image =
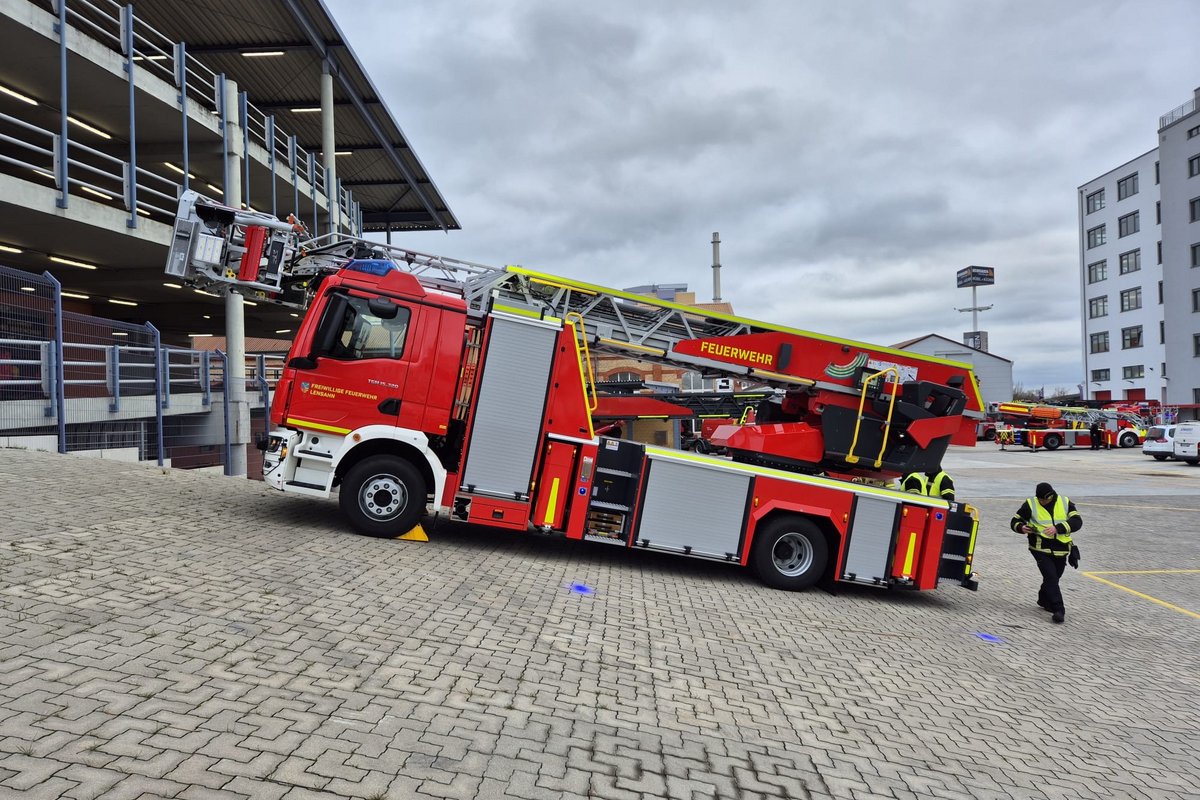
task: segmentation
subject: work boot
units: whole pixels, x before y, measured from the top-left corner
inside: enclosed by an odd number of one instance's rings
[[[1065,611],[1055,611],[1052,616],[1052,622],[1062,624],[1065,620]]]

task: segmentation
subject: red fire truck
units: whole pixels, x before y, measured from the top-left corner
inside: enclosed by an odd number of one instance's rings
[[[887,487],[897,475],[938,465],[950,443],[972,445],[983,405],[969,365],[702,310],[516,267],[492,268],[361,241],[302,241],[292,226],[261,214],[229,208],[189,192],[182,197],[167,272],[198,287],[220,287],[306,309],[271,407],[272,434],[263,442],[265,480],[282,491],[310,497],[336,497],[354,529],[389,538],[409,532],[429,513],[512,531],[537,530],[619,547],[655,550],[749,566],[770,586],[796,591],[825,580],[930,590],[944,577],[975,589],[972,563],[977,517],[973,509]],[[590,412],[596,405],[590,358],[598,351],[654,361],[787,390],[779,418],[743,427],[725,443],[731,458],[711,457],[595,434]]]

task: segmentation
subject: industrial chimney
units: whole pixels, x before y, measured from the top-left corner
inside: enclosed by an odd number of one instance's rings
[[[718,303],[722,302],[721,295],[720,272],[721,268],[719,250],[720,243],[719,232],[714,232],[712,240],[713,254],[713,302]]]

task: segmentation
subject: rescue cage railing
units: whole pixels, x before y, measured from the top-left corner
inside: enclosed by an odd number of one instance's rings
[[[190,182],[223,191],[224,177],[198,175],[190,157],[191,145],[185,132],[178,165],[157,159],[144,159],[149,165],[138,164],[136,114],[130,113],[129,130],[101,131],[85,122],[87,110],[56,108],[62,98],[30,98],[27,104],[59,112],[61,123],[53,130],[9,114],[0,114],[0,141],[6,149],[0,156],[0,167],[19,177],[39,176],[61,191],[60,205],[73,196],[123,209],[128,215],[127,226],[136,229],[139,215],[165,222],[174,218],[176,200]],[[174,42],[135,15],[134,5],[123,5],[112,0],[35,0],[34,4],[60,20],[54,27],[62,29],[60,70],[69,70],[67,44],[73,36],[85,36],[123,58],[131,96],[150,79],[165,82],[177,91],[178,110],[188,122],[207,128],[213,139],[226,139],[226,121],[235,111],[224,107],[223,90],[224,78],[188,53],[185,44]],[[247,92],[239,93],[243,158],[242,193],[278,216],[281,202],[299,215],[302,195],[310,202],[312,230],[319,230],[319,203],[338,207],[338,219],[343,230],[362,232],[362,208],[345,186],[328,187],[325,170],[314,154],[299,146],[296,136],[285,133],[273,117],[249,103]],[[251,187],[251,158],[263,164],[271,177],[260,187]],[[274,176],[290,172],[291,197],[280,198]],[[251,188],[260,188],[261,195],[253,196]]]
[[[227,355],[220,351],[162,346],[156,328],[61,310],[60,286],[51,274],[37,275],[0,267],[0,440],[9,446],[25,446],[69,452],[136,449],[136,459],[163,462],[169,457],[181,465],[222,466],[229,465],[231,408],[226,386]],[[246,393],[254,430],[266,429],[265,412],[283,367],[284,356],[260,354],[246,357]]]

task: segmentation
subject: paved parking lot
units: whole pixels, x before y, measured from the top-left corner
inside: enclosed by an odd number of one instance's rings
[[[64,456],[0,449],[0,798],[305,798],[1200,798],[1200,525],[1200,469],[1124,451],[1001,452],[990,446],[953,451],[945,464],[983,515],[977,560],[983,586],[976,594],[952,585],[921,595],[859,588],[791,594],[767,590],[738,568],[455,525],[432,531],[430,544],[376,541],[347,533],[334,504],[284,497],[255,482]],[[1078,502],[1084,516],[1082,568],[1064,576],[1068,623],[1056,627],[1037,606],[1034,563],[1006,522],[1033,485],[1047,479]]]

